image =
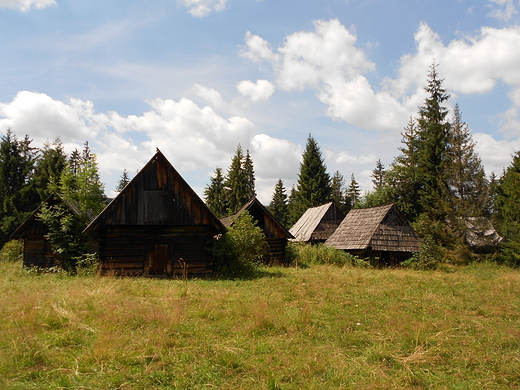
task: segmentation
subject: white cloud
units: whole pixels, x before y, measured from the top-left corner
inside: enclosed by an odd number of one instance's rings
[[[252,102],[261,101],[267,101],[271,97],[275,90],[275,86],[267,80],[259,80],[255,83],[249,80],[242,80],[237,85],[237,89],[240,94],[244,96],[249,98]]]
[[[476,144],[475,149],[481,158],[484,166],[488,175],[493,172],[498,176],[500,175],[505,167],[509,166],[512,160],[512,156],[520,149],[520,139],[512,140],[495,140],[491,135],[483,133],[476,133],[472,135]]]
[[[225,9],[226,4],[228,0],[178,0],[178,3],[187,8],[190,14],[195,17],[204,17],[215,11],[221,11]]]
[[[491,16],[496,18],[500,20],[506,21],[510,19],[518,13],[518,1],[512,0],[489,0],[496,5],[492,6],[493,10],[490,15]]]
[[[57,5],[56,0],[0,0],[0,8],[18,9],[23,12],[27,12],[33,7],[38,9],[42,9],[49,6],[53,6]]]
[[[193,89],[196,95],[204,99],[210,103],[214,108],[218,108],[223,105],[223,101],[220,93],[214,89],[205,87],[195,83]]]

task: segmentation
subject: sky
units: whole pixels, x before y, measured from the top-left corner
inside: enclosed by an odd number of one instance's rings
[[[59,137],[68,153],[87,142],[95,153],[106,194],[112,196],[124,169],[133,175],[160,149],[177,170],[201,197],[217,166],[227,170],[238,145],[250,152],[254,162],[258,199],[268,205],[278,178],[283,180],[288,193],[297,180],[302,155],[309,133],[319,143],[330,176],[339,170],[348,185],[353,174],[363,191],[372,190],[371,173],[379,159],[387,169],[399,152],[402,132],[410,117],[415,117],[426,96],[424,91],[430,66],[434,63],[451,97],[447,103],[450,113],[457,102],[488,174],[500,175],[520,146],[520,0],[115,0],[0,0],[0,135],[10,129],[20,138],[28,135],[36,148]]]

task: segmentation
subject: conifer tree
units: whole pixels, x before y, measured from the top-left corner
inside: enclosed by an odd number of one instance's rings
[[[331,182],[331,186],[332,190],[331,199],[336,205],[339,209],[345,213],[349,211],[349,203],[347,202],[346,193],[345,183],[343,175],[338,171],[336,171],[333,176]]]
[[[248,178],[244,169],[244,157],[241,145],[239,143],[235,154],[232,159],[230,167],[229,167],[225,183],[228,198],[227,203],[229,209],[229,213],[232,214],[238,211],[245,203],[251,199],[248,189]]]
[[[356,207],[360,198],[361,194],[360,188],[358,183],[355,178],[354,174],[351,175],[351,180],[346,192],[349,205],[352,208]]]
[[[285,188],[282,179],[279,179],[275,186],[273,196],[268,208],[272,215],[285,226],[287,226],[288,218],[288,209],[286,189]]]
[[[500,232],[504,240],[501,246],[500,255],[500,259],[505,263],[516,267],[520,266],[520,151],[515,155],[511,164],[507,169],[501,178],[497,187],[496,204],[500,225]]]
[[[32,141],[27,136],[23,139],[18,139],[10,129],[6,131],[6,135],[1,137],[0,146],[0,246],[7,242],[9,237],[19,224],[24,220],[27,215],[37,207],[39,200],[32,178],[36,156],[36,149],[31,147]]]
[[[33,177],[36,189],[39,195],[41,200],[45,200],[52,192],[52,184],[57,182],[66,165],[67,158],[60,138],[59,137],[51,143],[46,142],[42,151],[39,157],[36,161]]]
[[[207,205],[214,214],[219,218],[226,216],[228,210],[227,201],[227,197],[226,190],[224,185],[225,179],[222,172],[222,168],[217,167],[214,175],[210,180],[210,184],[204,189],[204,193],[205,201]]]
[[[130,181],[129,174],[125,167],[123,171],[123,172],[118,182],[116,187],[115,192],[121,192]]]
[[[446,178],[449,191],[449,199],[450,211],[448,219],[460,238],[466,236],[468,218],[479,217],[486,215],[489,204],[489,186],[481,160],[476,151],[469,126],[462,119],[458,103],[454,110],[454,114],[448,134],[448,143],[447,154],[448,162],[446,166]]]
[[[243,165],[244,175],[246,182],[245,190],[249,201],[256,196],[255,185],[255,179],[253,162],[249,150],[247,150]]]
[[[376,162],[376,166],[371,175],[373,184],[376,191],[381,188],[385,185],[385,169],[383,164],[382,164],[380,159]]]
[[[319,147],[315,139],[309,135],[303,156],[303,160],[300,166],[300,171],[298,175],[298,181],[295,195],[296,199],[293,210],[296,221],[308,208],[321,205],[330,201],[332,192],[330,175],[326,172],[326,167]]]

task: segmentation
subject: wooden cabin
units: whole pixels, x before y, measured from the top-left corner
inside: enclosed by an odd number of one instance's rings
[[[159,276],[188,275],[207,275],[213,272],[213,257],[209,249],[210,244],[214,237],[227,231],[218,218],[212,213],[161,152],[157,150],[156,154],[150,160],[100,214],[83,231],[97,240],[99,244],[99,254],[102,274]]]
[[[379,258],[382,265],[394,265],[410,257],[414,252],[418,252],[421,240],[404,216],[399,212],[395,204],[388,204],[380,206],[362,209],[352,209],[347,215],[332,235],[324,243],[329,246],[344,250],[354,255]]]
[[[248,202],[236,213],[221,220],[226,227],[231,227],[235,219],[239,217],[243,212],[247,210],[263,231],[266,237],[269,248],[269,254],[263,258],[266,264],[282,264],[286,263],[285,253],[288,239],[294,238],[290,232],[268,211],[266,207],[261,204],[259,200],[255,197]]]
[[[473,251],[477,253],[492,253],[497,250],[498,246],[503,239],[494,228],[489,219],[482,217],[468,217],[464,220],[466,228],[464,235],[464,239],[467,246]]]
[[[316,243],[325,242],[337,228],[341,222],[345,218],[345,214],[338,208],[334,202],[329,202],[329,203],[319,206],[307,209],[297,222],[293,225],[289,231],[295,237],[294,241],[310,243]]]
[[[48,227],[37,217],[44,206],[50,207],[61,205],[73,215],[79,215],[79,208],[72,203],[65,201],[57,195],[52,195],[45,199],[40,205],[16,230],[11,236],[12,239],[19,239],[23,240],[23,263],[24,267],[37,267],[44,268],[61,265],[61,261],[60,256],[53,251],[52,245],[46,236],[49,232]],[[97,250],[95,242],[89,242],[88,249],[88,253],[93,253]],[[91,215],[92,219],[95,216]]]

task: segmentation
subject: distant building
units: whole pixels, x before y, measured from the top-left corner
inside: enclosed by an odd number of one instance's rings
[[[286,251],[287,240],[293,237],[289,231],[268,211],[266,207],[261,204],[259,200],[255,197],[248,202],[236,213],[221,220],[226,227],[231,227],[233,223],[243,212],[247,210],[263,231],[266,237],[269,248],[269,254],[264,257],[264,262],[267,264],[277,263],[284,264],[286,261],[285,255]]]
[[[293,241],[313,243],[325,242],[337,228],[345,217],[345,214],[332,202],[320,206],[309,208],[291,228],[289,231],[294,237]]]
[[[410,257],[414,252],[418,252],[421,240],[404,216],[399,211],[394,203],[375,207],[360,209],[352,209],[347,215],[335,231],[324,243],[329,246],[344,250],[354,255],[379,258],[382,264],[393,265]]]

